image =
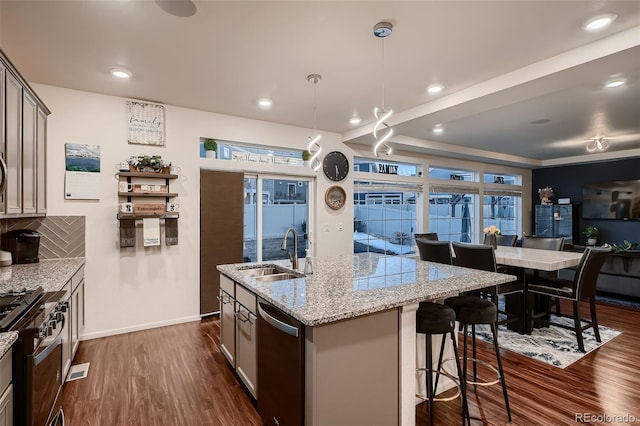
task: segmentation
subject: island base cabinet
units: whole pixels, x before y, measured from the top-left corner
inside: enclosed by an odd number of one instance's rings
[[[13,397],[12,374],[12,351],[10,348],[0,360],[0,426],[13,426]]]
[[[305,426],[338,425],[396,425],[399,420],[399,402],[398,398],[399,384],[399,322],[397,310],[391,310],[319,326],[306,328],[305,359]]]
[[[236,364],[235,355],[235,298],[235,283],[225,276],[220,275],[220,313],[221,351],[235,369]]]
[[[239,285],[236,285],[236,328],[235,332],[236,338],[236,372],[247,388],[253,397],[257,399],[257,327],[256,304],[256,296]]]

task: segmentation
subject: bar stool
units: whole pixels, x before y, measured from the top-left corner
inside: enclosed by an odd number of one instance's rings
[[[504,399],[509,422],[512,420],[509,405],[505,378],[501,361],[498,342],[497,327],[497,308],[495,304],[489,300],[480,298],[476,296],[455,296],[445,300],[444,304],[454,310],[457,319],[463,326],[464,333],[463,338],[463,369],[465,373],[463,384],[463,395],[466,391],[466,385],[469,383],[474,385],[474,392],[476,389],[476,385],[483,386],[489,386],[501,382]],[[476,358],[476,345],[475,326],[485,324],[490,325],[493,336],[493,341],[498,369],[490,364]],[[492,381],[482,382],[478,382],[477,375],[477,363],[483,363],[497,374],[497,379]],[[471,360],[473,365],[473,381],[466,381],[467,362],[468,360],[467,351],[467,337],[469,324],[472,329],[472,356]]]
[[[416,371],[424,371],[426,376],[426,388],[427,396],[416,393],[416,397],[428,402],[430,420],[430,424],[434,425],[434,402],[441,401],[450,401],[461,395],[462,401],[462,425],[469,416],[467,403],[463,383],[464,378],[457,355],[457,347],[455,329],[456,316],[452,309],[441,304],[429,302],[421,302],[416,313],[416,332],[426,335],[426,368],[417,368]],[[442,368],[444,350],[447,333],[450,337],[453,345],[458,376],[457,378]],[[437,398],[433,395],[437,389],[437,382],[441,374],[456,382],[458,391],[454,396]],[[433,369],[432,350],[432,342],[431,337],[434,335],[442,335],[442,341],[437,367]],[[436,376],[435,387],[433,380],[434,372]]]

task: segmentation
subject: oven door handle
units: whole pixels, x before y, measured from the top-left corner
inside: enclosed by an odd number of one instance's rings
[[[63,335],[63,331],[65,331],[65,322],[64,318],[60,321],[58,321],[59,326],[59,331],[53,342],[46,347],[45,350],[38,354],[34,358],[34,365],[36,366],[40,364],[45,359],[55,350],[62,341]]]

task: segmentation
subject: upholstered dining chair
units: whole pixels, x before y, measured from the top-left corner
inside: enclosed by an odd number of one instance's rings
[[[454,265],[493,272],[498,272],[493,246],[487,245],[478,245],[456,242],[451,242],[455,255]],[[520,314],[510,313],[498,310],[508,318],[498,321],[498,324],[506,324],[518,321],[523,325],[524,317],[522,313],[526,312],[525,303],[524,282],[516,280],[515,281],[498,285],[494,288],[489,289],[485,289],[480,293],[483,295],[488,295],[492,300],[494,304],[498,305],[498,300],[499,296],[521,293],[520,302]]]
[[[575,331],[579,350],[585,352],[582,332],[587,329],[593,328],[597,342],[601,342],[597,320],[595,298],[597,280],[601,269],[611,249],[602,247],[597,248],[587,247],[584,252],[575,273],[574,280],[557,279],[545,281],[541,283],[534,283],[528,284],[527,292],[555,297],[559,299],[570,300],[573,304],[573,315],[574,323],[573,327],[557,323],[545,318],[548,313],[543,312],[533,316],[533,321],[557,326]],[[590,313],[591,318],[589,322],[580,315],[580,301],[589,299]],[[572,317],[568,315],[560,315],[564,317]],[[587,322],[583,326],[582,322]]]
[[[449,241],[435,241],[419,239],[416,241],[419,251],[421,260],[447,264],[452,264],[452,259],[450,243]]]
[[[528,248],[559,251],[563,250],[564,244],[564,237],[545,237],[523,236],[523,240],[522,244],[523,248]],[[557,271],[552,272],[533,270],[533,277],[525,275],[524,279],[528,281],[543,281],[549,279],[554,281],[557,277]],[[561,309],[559,300],[552,297],[552,301],[555,306],[556,311],[556,315],[561,316]],[[534,303],[537,308],[538,303]]]
[[[498,246],[504,246],[515,247],[517,242],[518,236],[516,235],[500,234],[496,234],[496,241]],[[488,245],[490,244],[489,239],[489,234],[485,234],[483,244]]]
[[[522,245],[523,248],[529,248],[547,250],[554,250],[559,251],[563,249],[564,245],[564,237],[541,237],[523,236],[523,240]]]
[[[437,241],[438,240],[438,236],[437,232],[432,232],[434,233],[415,233],[414,235],[414,239],[415,237],[416,241],[420,239],[423,240]]]

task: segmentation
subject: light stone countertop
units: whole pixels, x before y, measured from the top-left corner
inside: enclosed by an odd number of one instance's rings
[[[12,331],[10,332],[6,332],[0,333],[0,357],[4,356],[5,353],[12,347],[13,343],[17,340],[18,336],[18,331]]]
[[[306,325],[315,326],[429,300],[434,300],[481,288],[514,281],[514,276],[422,261],[418,259],[370,253],[360,253],[355,255],[312,258],[314,274],[305,277],[288,280],[267,282],[248,277],[243,270],[252,265],[290,265],[289,261],[273,261],[220,265],[216,268],[222,273]],[[303,270],[304,263],[302,258],[299,270]]]
[[[15,290],[34,290],[40,285],[45,292],[58,291],[64,286],[85,262],[85,258],[67,258],[63,259],[42,260],[38,263],[26,264],[16,264],[5,267],[0,267],[0,293]]]

